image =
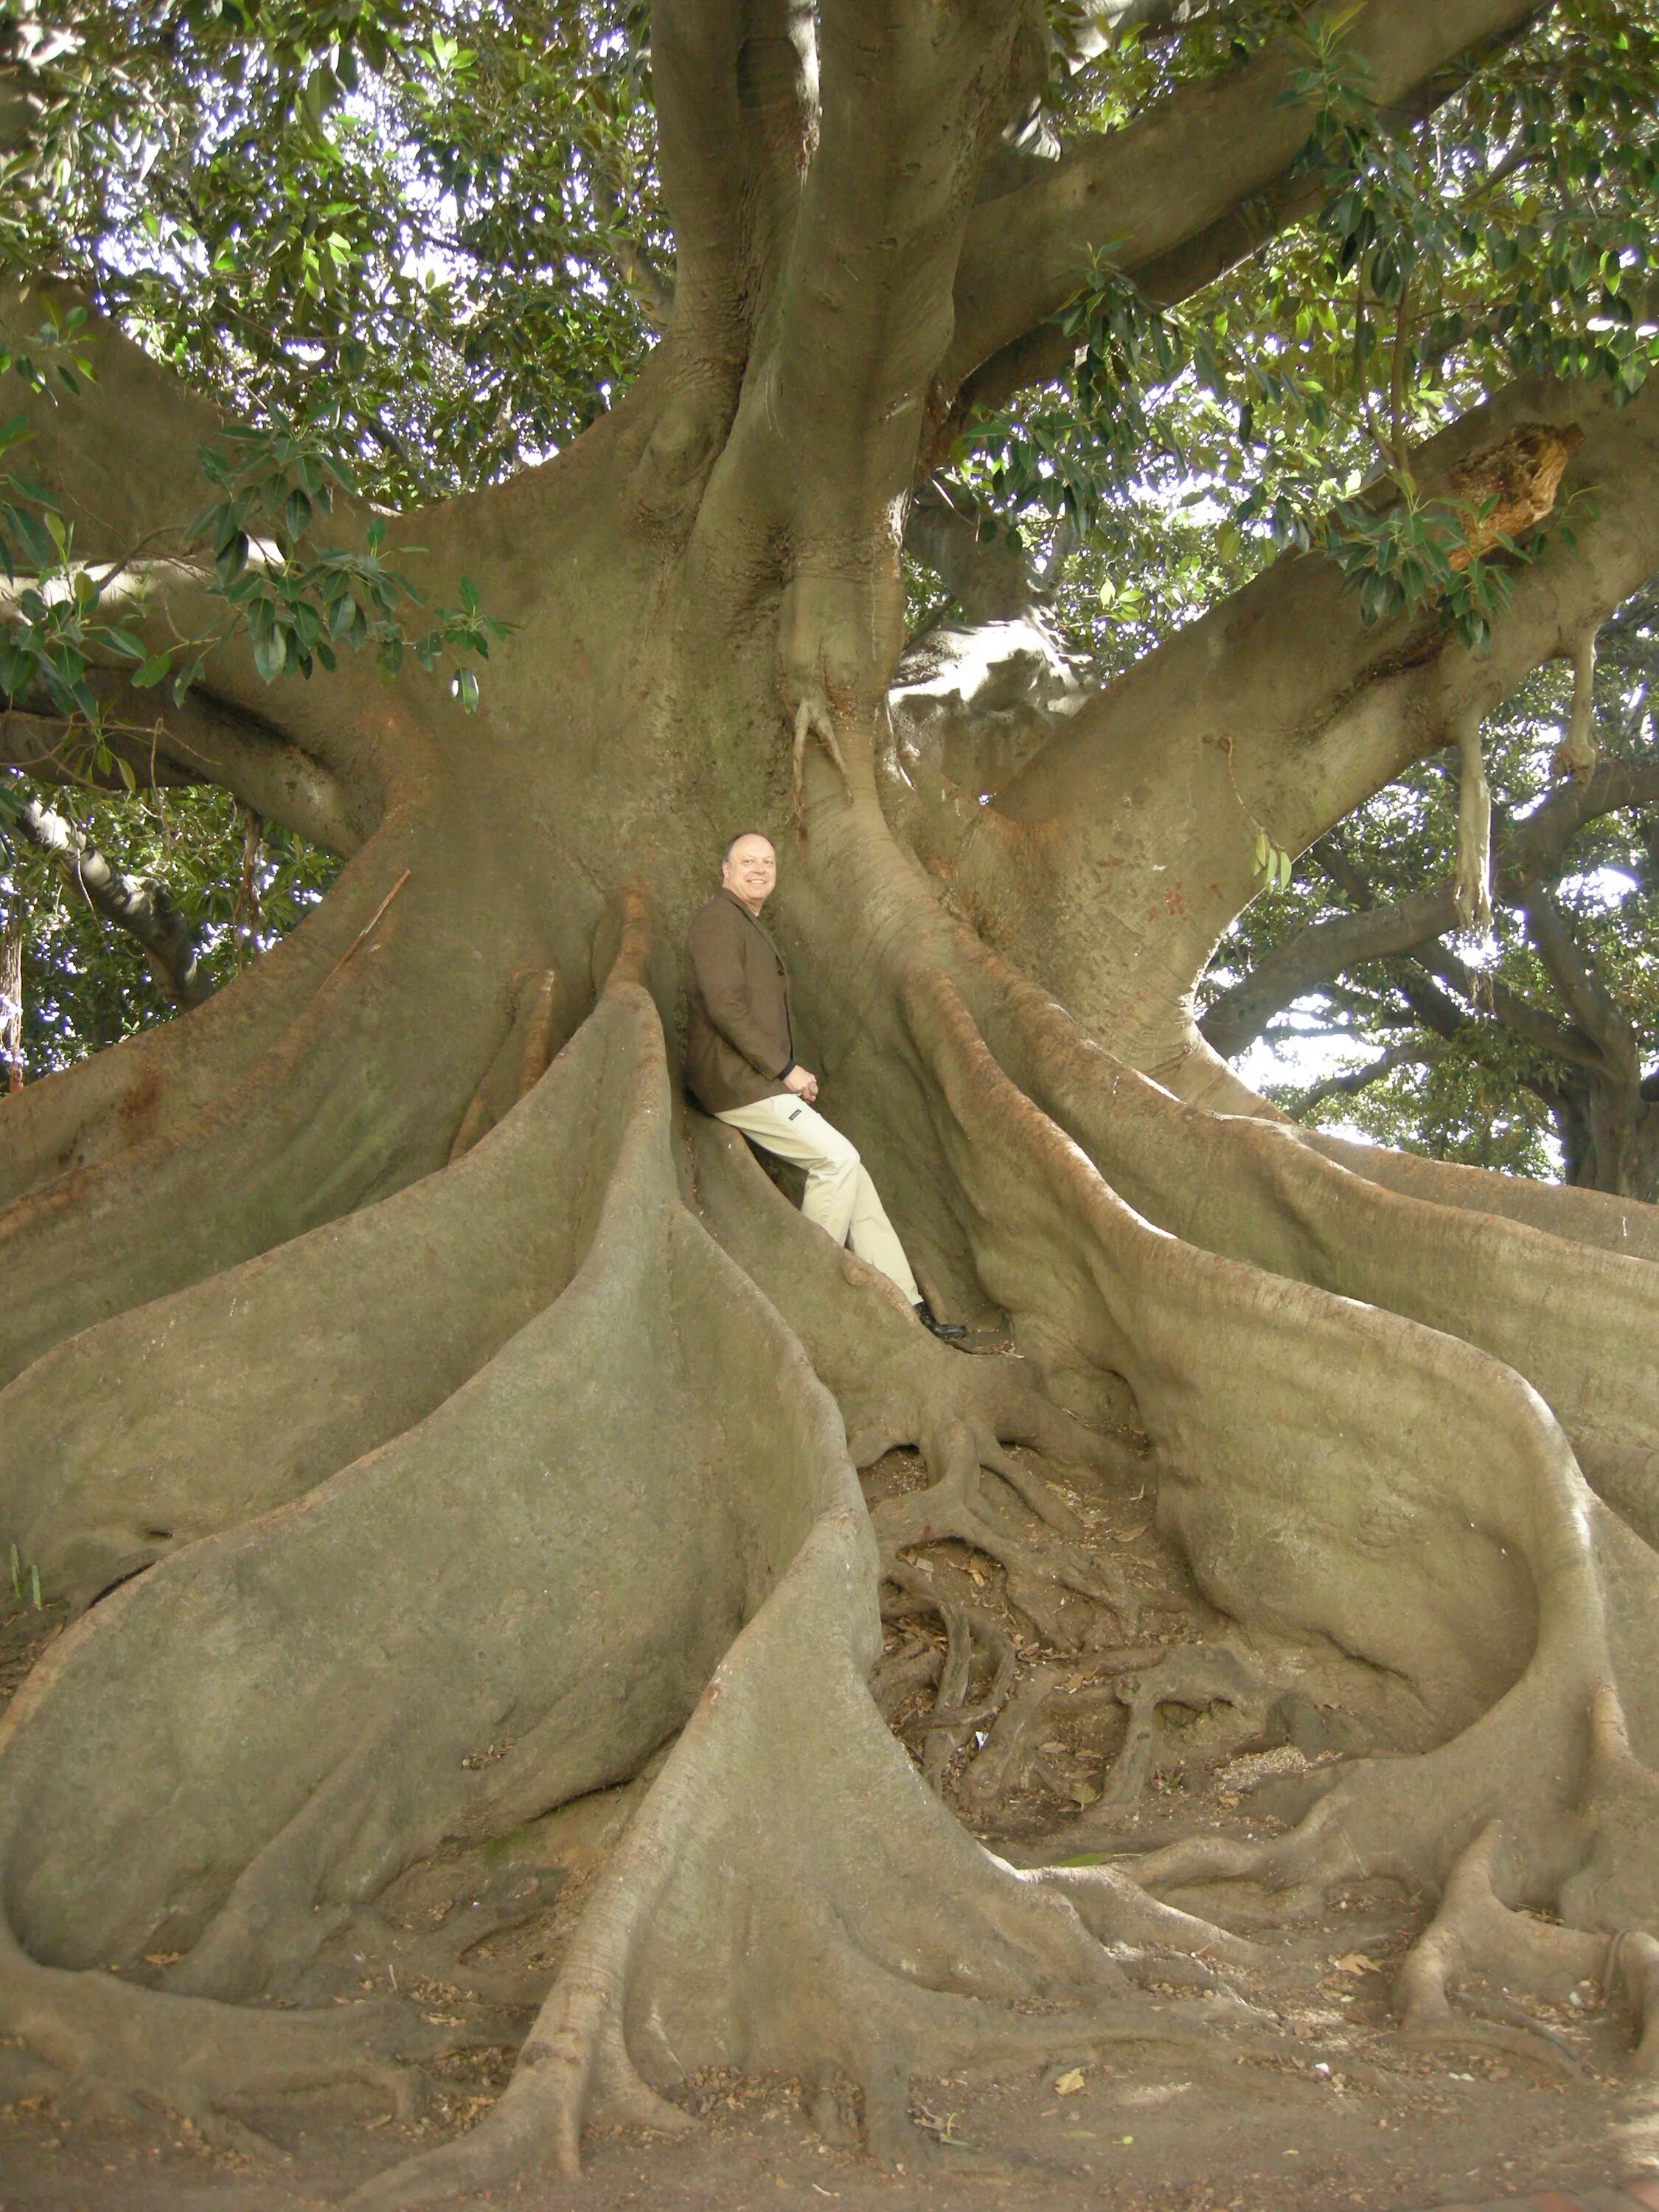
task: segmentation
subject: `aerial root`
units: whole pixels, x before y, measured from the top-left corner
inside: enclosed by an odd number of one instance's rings
[[[1480,714],[1472,709],[1456,720],[1453,730],[1460,762],[1456,864],[1453,901],[1459,922],[1465,932],[1486,929],[1491,923],[1492,800],[1483,761]]]
[[[791,758],[793,820],[799,845],[805,847],[804,803],[805,764],[809,738],[818,741],[836,770],[848,804],[852,804],[852,790],[828,695],[815,687],[802,696],[795,708]]]
[[[1396,1983],[1395,2002],[1404,2034],[1412,2040],[1444,2045],[1485,2042],[1578,2074],[1579,2063],[1562,2040],[1511,2002],[1496,2008],[1477,1997],[1463,2000],[1477,2010],[1501,2012],[1501,2020],[1477,2028],[1458,2019],[1451,1999],[1457,1983],[1477,1974],[1498,1981],[1506,1996],[1516,1988],[1559,2003],[1587,1986],[1597,1988],[1611,2009],[1622,1999],[1635,2011],[1638,2032],[1635,2069],[1647,2077],[1659,2076],[1659,1942],[1642,1929],[1606,1935],[1542,1921],[1504,1905],[1493,1885],[1504,1833],[1500,1820],[1488,1823],[1461,1855],[1446,1884],[1436,1917],[1410,1951]]]
[[[1594,724],[1594,691],[1598,626],[1593,622],[1582,628],[1568,642],[1573,672],[1573,690],[1568,729],[1552,759],[1552,772],[1558,777],[1570,775],[1580,781],[1587,781],[1595,769],[1598,757]]]

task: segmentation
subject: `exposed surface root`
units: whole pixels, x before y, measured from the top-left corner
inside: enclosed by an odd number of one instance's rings
[[[936,1480],[929,1488],[883,1500],[872,1515],[885,1568],[915,1547],[957,1539],[1006,1566],[1011,1598],[1046,1633],[1066,1638],[1053,1601],[1055,1592],[1070,1589],[1106,1608],[1124,1637],[1134,1633],[1138,1606],[1133,1589],[1110,1560],[1082,1544],[1079,1519],[1051,1485],[1021,1464],[1006,1446],[1028,1444],[1064,1467],[1120,1470],[1138,1464],[1133,1445],[1073,1421],[1042,1393],[1024,1362],[999,1357],[966,1358],[940,1345],[918,1326],[896,1291],[873,1270],[834,1246],[773,1188],[739,1139],[719,1124],[690,1116],[698,1197],[711,1229],[788,1321],[842,1406],[854,1464],[866,1467],[895,1446],[915,1444]],[[1038,1525],[1033,1533],[1012,1517],[1021,1505]]]
[[[1361,1176],[1405,1195],[1486,1216],[1493,1215],[1531,1226],[1569,1242],[1579,1243],[1627,1257],[1659,1262],[1659,1208],[1579,1187],[1545,1183],[1528,1177],[1446,1162],[1304,1129],[1297,1139],[1308,1148]]]
[[[896,1565],[888,1566],[885,1577],[902,1593],[898,1600],[883,1606],[883,1620],[902,1618],[915,1611],[934,1612],[943,1623],[947,1638],[946,1650],[930,1671],[938,1686],[924,1740],[922,1766],[925,1777],[936,1790],[942,1785],[945,1771],[974,1730],[991,1723],[1006,1704],[1018,1666],[1014,1648],[994,1619],[983,1609],[959,1604],[929,1588],[921,1575]],[[991,1678],[969,1698],[976,1656],[988,1662]],[[907,1690],[931,1674],[915,1671],[914,1663],[892,1679]],[[872,1678],[871,1692],[886,1711],[881,1688]]]
[[[1098,1936],[1149,1942],[1181,1954],[1230,1947],[1222,1933],[1164,1910],[1104,1869],[1018,1874],[983,1853],[933,1801],[880,1723],[862,1683],[875,1644],[874,1562],[865,1519],[848,1496],[823,1512],[781,1583],[723,1662],[606,1875],[505,2095],[471,2136],[380,2178],[353,2200],[364,2211],[433,2202],[548,2161],[574,2172],[583,2125],[603,2120],[674,2130],[688,2122],[659,2093],[711,2063],[785,2069],[826,2086],[821,2102],[830,2124],[836,2073],[860,2091],[866,2141],[877,2154],[919,2160],[926,2152],[908,2112],[910,2075],[986,2057],[1051,2054],[1119,2040],[1207,2042],[1207,2017],[1137,2014]],[[1032,1996],[1068,2006],[1064,2015],[1007,2010]]]
[[[1089,1816],[1092,1826],[1116,1821],[1139,1804],[1151,1769],[1158,1711],[1168,1704],[1200,1711],[1215,1703],[1231,1705],[1243,1716],[1243,1733],[1253,1733],[1265,1717],[1267,1700],[1262,1684],[1229,1649],[1199,1645],[1173,1651],[1145,1673],[1122,1676],[1113,1685],[1115,1698],[1128,1709],[1128,1725],[1116,1760]]]
[[[424,1423],[303,1498],[234,1532],[194,1545],[120,1589],[56,1643],[0,1724],[0,1846],[9,1925],[43,1966],[85,1969],[179,1954],[164,1970],[169,1990],[229,1999],[331,1985],[327,1944],[405,1867],[449,1837],[486,1836],[635,1771],[689,1710],[731,1636],[793,1546],[799,1514],[789,1431],[810,1465],[811,1426],[834,1418],[820,1400],[802,1406],[793,1370],[763,1369],[746,1416],[723,1392],[733,1357],[730,1269],[676,1201],[667,1134],[667,1085],[658,1041],[655,1089],[633,1097],[587,1254],[569,1288]],[[54,2064],[64,2048],[58,2021],[82,2016],[89,2045],[107,2041],[96,1974],[60,1974],[61,1999],[46,2027],[27,2002],[0,2003],[0,2029]],[[591,1395],[619,1330],[637,1347],[653,1388]]]
[[[147,1029],[0,1100],[0,1207],[63,1176],[122,1156],[200,1113],[238,1083],[307,1007],[404,866],[404,844],[395,817],[385,824],[387,834],[356,858],[323,902],[258,963],[237,975],[190,1015]]]
[[[403,859],[409,877],[402,893],[386,905],[356,957],[343,954],[305,1006],[232,1084],[192,1115],[165,1122],[142,1142],[22,1195],[0,1213],[0,1376],[8,1380],[46,1350],[109,1316],[203,1279],[392,1192],[443,1164],[468,1095],[500,1042],[502,1009],[497,994],[458,989],[452,902],[425,840],[414,836]],[[179,1020],[185,1025],[210,1013],[213,1001]]]
[[[226,2109],[227,2103],[354,2080],[380,2094],[400,2118],[412,2117],[417,2108],[417,2080],[398,2063],[441,2051],[456,2040],[400,2006],[363,2004],[307,2012],[259,2012],[206,2000],[164,1996],[100,1972],[68,1972],[39,1965],[0,1932],[0,2021],[39,2061],[58,2111],[108,2118],[131,2118],[142,2109],[167,2112],[188,2121],[209,2142],[261,2155],[270,2147]]]
[[[660,1030],[647,994],[619,976],[556,1063],[489,1138],[458,1165],[220,1275],[85,1332],[47,1354],[0,1395],[0,1537],[40,1569],[46,1587],[83,1606],[116,1582],[180,1547],[295,1498],[430,1413],[565,1288],[590,1245],[629,1116],[661,1079]],[[536,1065],[544,1036],[538,1018],[512,1053],[515,1082]],[[273,1342],[294,1346],[294,1365],[265,1356]],[[544,994],[528,994],[539,1018]]]
[[[1621,1931],[1610,1938],[1512,1911],[1499,1900],[1492,1884],[1502,1847],[1502,1825],[1494,1820],[1469,1844],[1448,1880],[1435,1919],[1414,1946],[1401,1971],[1395,1995],[1407,2036],[1424,2039],[1452,2030],[1452,1994],[1458,1982],[1484,1973],[1507,1991],[1516,1988],[1550,2000],[1565,2001],[1585,1985],[1597,1986],[1609,2004],[1628,2003],[1636,2013],[1636,2069],[1650,2078],[1659,2072],[1659,1942],[1643,1930]]]
[[[1528,1377],[1565,1427],[1590,1483],[1650,1543],[1659,1541],[1659,1364],[1626,1357],[1626,1346],[1659,1336],[1659,1267],[1509,1221],[1404,1196],[1362,1174],[1344,1173],[1283,1127],[1187,1108],[1090,1040],[1041,992],[995,962],[986,963],[987,1036],[1015,1079],[1086,1151],[1115,1192],[1147,1219],[1200,1248],[1414,1320],[1481,1348]],[[1622,1222],[1659,1241],[1659,1211],[1620,1201]]]
[[[1001,1075],[947,985],[919,976],[907,1002],[951,1107],[939,1132],[984,1223],[980,1263],[1019,1327],[1020,1245],[1037,1235],[1050,1280],[1068,1249],[1097,1299],[1097,1358],[1128,1376],[1163,1471],[1159,1521],[1182,1542],[1201,1584],[1235,1618],[1326,1634],[1413,1681],[1444,1740],[1424,1756],[1347,1761],[1297,1828],[1274,1838],[1199,1838],[1155,1850],[1135,1865],[1139,1881],[1165,1893],[1243,1881],[1266,1887],[1292,1910],[1345,1881],[1384,1876],[1418,1889],[1440,1890],[1474,1837],[1501,1820],[1517,1897],[1558,1905],[1567,1922],[1606,1936],[1642,1922],[1659,1887],[1659,1784],[1626,1741],[1623,1693],[1651,1717],[1653,1656],[1623,1644],[1616,1677],[1591,1504],[1561,1431],[1519,1378],[1466,1345],[1294,1282],[1278,1281],[1158,1234],[1131,1212]],[[1659,1598],[1659,1563],[1640,1547],[1617,1570]],[[1257,1692],[1234,1680],[1230,1690],[1255,1705]],[[1015,1189],[1006,1188],[1007,1161],[1021,1163]]]
[[[557,972],[550,969],[540,971],[524,971],[512,980],[512,1012],[507,1033],[467,1106],[448,1153],[451,1165],[465,1156],[539,1079],[552,1058],[558,991]]]

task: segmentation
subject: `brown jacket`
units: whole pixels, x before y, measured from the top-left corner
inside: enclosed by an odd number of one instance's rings
[[[781,1076],[793,1064],[793,1037],[787,976],[782,959],[769,935],[738,897],[723,888],[696,914],[688,933],[684,968],[688,1006],[687,1085],[708,1112],[716,1114],[787,1092]]]

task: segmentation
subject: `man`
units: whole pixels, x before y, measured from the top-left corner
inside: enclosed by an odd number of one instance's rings
[[[707,1111],[746,1134],[757,1146],[806,1170],[804,1215],[896,1283],[925,1326],[944,1340],[961,1340],[966,1328],[936,1320],[918,1288],[895,1232],[854,1146],[814,1109],[818,1082],[795,1060],[787,981],[782,958],[758,917],[776,882],[775,851],[766,836],[751,830],[732,838],[723,857],[720,890],[696,915],[687,934],[685,974],[689,1011],[686,1073],[689,1086]]]

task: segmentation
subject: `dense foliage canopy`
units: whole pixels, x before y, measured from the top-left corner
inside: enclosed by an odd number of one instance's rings
[[[466,579],[453,607],[416,608],[401,590],[392,543],[348,556],[330,544],[330,493],[349,483],[393,512],[503,477],[571,439],[637,372],[672,291],[672,252],[656,168],[648,13],[641,5],[449,4],[449,0],[191,0],[173,5],[48,3],[7,20],[0,252],[20,270],[54,269],[255,429],[205,459],[200,543],[212,545],[228,621],[251,626],[268,677],[308,677],[347,646],[418,652],[470,702],[495,628]],[[1133,283],[1100,255],[1070,308],[1013,360],[970,379],[934,451],[935,485],[1086,684],[1112,675],[1286,549],[1322,544],[1346,567],[1369,617],[1430,599],[1475,643],[1522,553],[1505,537],[1470,560],[1485,516],[1417,496],[1412,447],[1488,388],[1528,367],[1638,388],[1656,352],[1646,252],[1659,203],[1659,35],[1643,11],[1577,0],[1553,10],[1423,112],[1382,114],[1344,53],[1341,10],[1308,29],[1295,91],[1310,118],[1288,206],[1261,209],[1261,249],[1206,287]],[[260,846],[258,926],[235,934],[246,838],[221,797],[187,787],[125,799],[140,732],[109,720],[96,670],[132,659],[148,686],[188,684],[204,641],[155,641],[103,578],[13,608],[3,678],[15,706],[43,706],[65,726],[37,795],[74,817],[116,867],[156,878],[202,935],[211,974],[300,912],[331,870],[287,835]],[[1377,1134],[1538,1173],[1574,1166],[1562,1050],[1486,1012],[1495,986],[1571,1022],[1520,921],[1501,898],[1491,943],[1462,948],[1466,979],[1405,989],[1400,968],[1360,967],[1267,1030],[1333,1030],[1371,1050],[1340,1110]],[[1078,131],[1121,124],[1179,83],[1231,66],[1300,15],[1292,0],[1121,1],[1091,11],[1053,6],[1046,77],[983,191],[1009,188]],[[167,997],[13,829],[3,895],[28,913],[27,1061],[36,1073],[162,1012]],[[1295,874],[1262,825],[1269,887],[1224,946],[1214,988],[1344,902],[1392,900],[1447,869],[1455,842],[1455,788],[1434,768],[1383,796],[1343,834],[1344,885],[1317,854]],[[1626,806],[1585,827],[1557,871],[1574,930],[1650,1056],[1650,816]],[[1489,735],[1499,829],[1545,791],[1563,694],[1540,678]],[[1625,651],[1603,668],[1603,745],[1633,761],[1654,741],[1641,671]],[[75,564],[13,451],[6,524],[11,553],[70,577]],[[68,384],[96,372],[70,313],[13,372]],[[908,568],[918,629],[983,615],[923,556]],[[1273,1096],[1328,1115],[1304,1067]]]

